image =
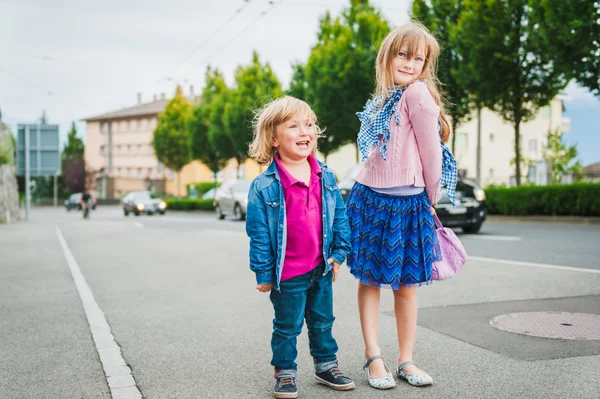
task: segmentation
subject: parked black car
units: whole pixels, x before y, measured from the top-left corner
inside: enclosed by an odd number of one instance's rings
[[[81,210],[82,208],[81,201],[82,193],[72,193],[68,199],[64,201],[64,205],[67,211],[69,211],[73,209]],[[96,208],[96,199],[92,194],[92,209],[95,210]]]
[[[132,212],[136,217],[143,213],[150,215],[157,213],[164,215],[166,211],[166,203],[161,199],[157,197],[152,193],[147,191],[141,191],[137,192],[132,192],[127,194],[122,200],[124,216],[128,216]]]
[[[453,207],[446,193],[446,189],[442,189],[442,197],[435,208],[441,223],[446,227],[460,227],[466,233],[477,233],[481,228],[485,220],[487,215],[484,191],[473,182],[466,179],[460,179],[457,183],[455,199],[456,207]],[[345,201],[354,183],[356,178],[362,169],[362,164],[357,164],[350,170],[345,178],[338,184],[342,196]]]

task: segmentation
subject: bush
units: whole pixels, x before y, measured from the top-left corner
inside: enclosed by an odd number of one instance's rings
[[[212,182],[205,182],[191,183],[186,185],[186,188],[188,196],[189,196],[190,191],[190,187],[194,186],[196,189],[196,195],[199,199],[204,194],[211,189],[215,187],[215,182],[210,181]],[[216,187],[220,187],[221,183],[217,181],[216,186]]]
[[[491,186],[485,190],[487,207],[490,214],[516,215],[564,215],[587,216],[600,216],[600,183],[576,183],[569,185],[525,186],[508,188]]]
[[[167,205],[167,209],[176,210],[214,210],[213,199],[188,199],[186,198],[182,199],[170,198],[165,200]]]

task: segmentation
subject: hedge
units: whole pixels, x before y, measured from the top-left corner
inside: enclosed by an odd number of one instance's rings
[[[215,187],[215,182],[198,182],[196,183],[191,183],[186,185],[186,188],[188,196],[189,196],[190,191],[190,187],[194,186],[196,189],[196,194],[199,199],[203,194],[204,194],[211,189]],[[221,183],[222,182],[217,182],[216,187],[220,187]]]
[[[169,198],[164,200],[167,205],[167,209],[176,210],[214,210],[213,199],[189,199],[185,198],[183,199]]]
[[[587,216],[600,216],[600,183],[577,183],[569,185],[525,186],[507,188],[491,186],[485,190],[488,213],[492,214],[515,215],[564,215]]]

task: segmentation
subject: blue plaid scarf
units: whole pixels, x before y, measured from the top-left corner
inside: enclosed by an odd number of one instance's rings
[[[388,96],[384,99],[380,96],[373,99],[368,100],[362,112],[357,112],[356,114],[361,122],[361,126],[359,131],[357,140],[358,148],[361,154],[361,161],[366,160],[373,145],[377,145],[383,159],[387,161],[387,142],[391,137],[391,132],[390,125],[393,115],[397,125],[400,125],[400,118],[397,111],[397,105],[406,87],[400,88],[393,86],[388,91]],[[456,186],[458,177],[456,161],[450,150],[445,144],[441,143],[442,151],[442,167],[441,186],[447,188],[447,194],[453,206],[456,206],[455,201]],[[440,129],[440,124],[438,120],[438,134]]]

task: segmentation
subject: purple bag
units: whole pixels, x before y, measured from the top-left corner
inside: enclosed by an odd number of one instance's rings
[[[458,238],[450,228],[444,228],[441,223],[436,213],[433,214],[436,226],[436,233],[440,250],[441,250],[442,259],[438,262],[434,262],[432,270],[432,280],[445,280],[454,276],[462,267],[466,262],[467,258],[467,254],[463,246]]]

